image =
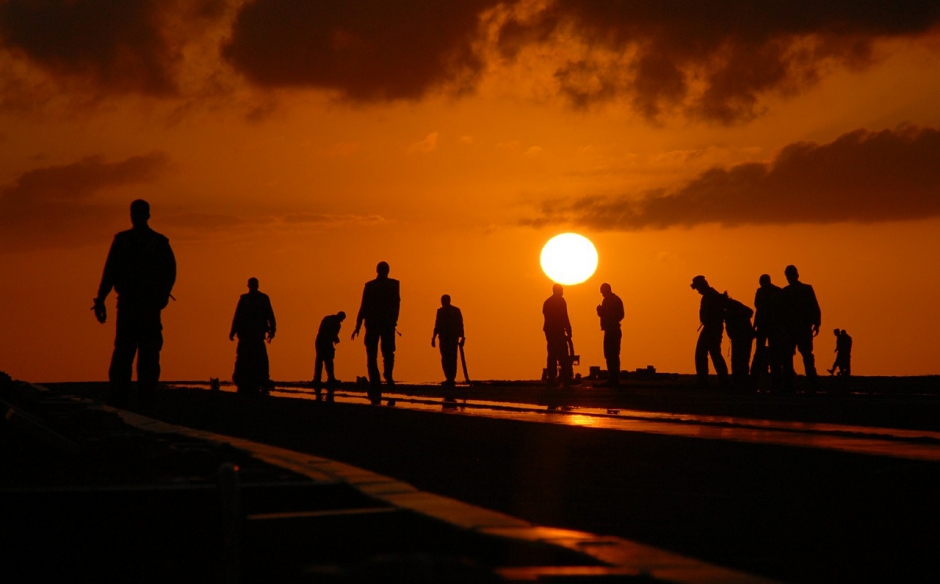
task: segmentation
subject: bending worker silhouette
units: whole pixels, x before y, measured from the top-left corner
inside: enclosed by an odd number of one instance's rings
[[[701,323],[700,332],[695,351],[695,366],[699,385],[706,388],[708,384],[708,359],[710,355],[721,385],[726,387],[728,379],[728,370],[727,365],[721,353],[721,345],[723,332],[724,310],[724,296],[709,285],[704,276],[698,275],[693,278],[691,287],[702,295],[699,314]]]
[[[754,329],[750,319],[755,312],[749,307],[737,300],[728,296],[727,292],[723,295],[725,302],[725,328],[731,344],[731,370],[732,382],[735,390],[742,392],[750,389],[749,367],[754,336]]]
[[[607,385],[614,387],[619,385],[621,365],[620,360],[621,342],[622,338],[621,323],[625,315],[623,303],[619,296],[612,292],[611,286],[607,283],[603,283],[600,288],[603,299],[602,304],[597,307],[597,314],[600,318],[600,325],[604,333],[603,349],[607,367],[608,375]]]
[[[805,374],[810,386],[810,391],[815,391],[817,378],[813,348],[813,339],[819,332],[821,324],[821,311],[813,287],[800,281],[797,267],[790,265],[785,268],[785,275],[789,284],[783,289],[781,296],[784,320],[784,348],[782,357],[784,377],[787,389],[792,390],[795,375],[793,359],[798,349],[803,361]]]
[[[377,362],[379,345],[381,344],[384,368],[384,378],[389,386],[394,386],[393,376],[396,328],[400,310],[400,281],[388,277],[390,269],[388,262],[382,261],[376,267],[377,277],[365,284],[360,308],[357,317],[356,327],[352,334],[352,340],[359,334],[363,321],[366,327],[365,342],[370,385],[369,396],[374,404],[381,400],[381,381]]]
[[[555,385],[559,367],[562,385],[566,387],[570,385],[573,375],[573,369],[569,349],[569,341],[573,335],[567,309],[567,304],[563,296],[563,287],[559,284],[554,284],[552,296],[545,300],[542,310],[544,321],[543,330],[545,334],[547,343],[547,382],[550,386]]]
[[[327,376],[327,387],[328,395],[332,396],[335,387],[337,383],[334,373],[335,344],[340,342],[339,334],[342,323],[345,319],[346,315],[343,310],[333,315],[328,315],[321,320],[315,342],[316,357],[315,362],[315,374],[313,382],[317,397],[319,399],[322,386],[322,374],[325,366]]]
[[[232,378],[240,393],[253,393],[270,386],[269,363],[265,342],[273,340],[276,333],[276,322],[269,296],[259,291],[259,281],[255,278],[249,278],[248,285],[249,292],[240,296],[233,320],[229,336],[231,341],[238,335],[235,369]]]
[[[107,318],[105,300],[113,287],[118,296],[116,334],[109,373],[110,387],[107,400],[114,405],[125,405],[129,397],[134,358],[137,354],[137,374],[139,398],[144,402],[150,401],[160,377],[160,353],[163,343],[161,313],[168,303],[176,277],[176,261],[167,238],[149,228],[150,206],[145,200],[134,200],[129,208],[133,228],[116,234],[109,252],[93,309],[98,322],[105,323]]]
[[[442,368],[446,379],[441,385],[448,387],[454,387],[457,373],[457,358],[458,348],[463,346],[465,342],[463,317],[460,309],[451,304],[451,297],[446,294],[441,297],[441,307],[437,309],[435,322],[430,346],[435,347],[435,338],[439,339],[439,346]]]

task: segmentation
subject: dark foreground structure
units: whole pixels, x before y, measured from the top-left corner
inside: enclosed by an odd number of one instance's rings
[[[663,582],[834,582],[933,581],[939,569],[936,488],[940,481],[940,400],[936,378],[919,379],[905,395],[861,391],[884,386],[858,377],[849,393],[822,378],[820,395],[744,396],[697,392],[693,377],[627,381],[619,390],[579,388],[569,411],[549,412],[543,406],[548,389],[536,383],[495,383],[459,388],[465,400],[456,407],[442,404],[443,388],[397,386],[397,407],[369,405],[365,392],[348,385],[338,389],[336,403],[314,401],[310,384],[279,384],[270,397],[247,397],[185,383],[162,389],[145,416],[104,407],[94,399],[104,384],[6,384],[0,395],[5,413],[0,443],[5,472],[0,494],[11,511],[4,523],[19,534],[10,553],[12,567],[48,578],[84,574],[128,581],[479,582],[514,580]],[[107,541],[84,537],[90,523],[122,536]]]

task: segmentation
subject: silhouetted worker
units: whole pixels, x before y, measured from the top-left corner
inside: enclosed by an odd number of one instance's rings
[[[235,369],[233,375],[233,380],[240,393],[254,393],[270,387],[269,364],[265,341],[272,341],[276,333],[276,322],[269,296],[259,291],[259,281],[253,277],[248,280],[248,292],[240,296],[233,319],[229,337],[231,341],[238,335]]]
[[[733,387],[738,391],[747,391],[750,385],[749,370],[750,360],[754,336],[754,330],[751,322],[751,318],[754,312],[751,308],[736,300],[725,295],[725,327],[731,343],[731,367]]]
[[[838,375],[847,377],[851,375],[851,358],[852,338],[848,335],[847,331],[836,328],[833,333],[836,337],[836,345],[835,349],[836,357],[832,369],[827,370],[831,375],[835,374],[838,368]]]
[[[396,328],[400,310],[400,281],[388,277],[390,268],[387,262],[381,260],[376,267],[377,277],[365,284],[361,304],[357,318],[356,326],[351,338],[354,339],[359,334],[362,323],[366,326],[365,342],[370,383],[369,397],[375,405],[381,401],[381,382],[377,361],[380,341],[384,367],[384,378],[389,386],[394,386],[393,376]]]
[[[709,285],[704,276],[698,275],[692,279],[691,287],[702,295],[699,314],[701,323],[699,335],[695,351],[695,365],[699,385],[706,388],[708,384],[708,359],[710,355],[721,386],[727,385],[728,377],[727,365],[721,353],[721,345],[723,332],[725,297]]]
[[[773,390],[779,390],[781,386],[781,356],[782,346],[781,299],[782,289],[772,283],[770,275],[764,274],[759,278],[760,286],[755,294],[754,306],[756,311],[754,317],[754,328],[757,340],[751,370],[753,385],[756,388],[762,376],[766,375],[769,367]]]
[[[441,362],[445,380],[442,385],[448,387],[454,387],[457,373],[457,358],[458,348],[464,345],[465,341],[463,317],[460,309],[451,304],[451,297],[446,294],[441,297],[441,307],[437,309],[435,322],[430,346],[435,347],[435,338],[439,339],[439,348],[441,356]]]
[[[619,385],[621,365],[620,360],[621,342],[622,338],[621,323],[625,315],[623,302],[619,296],[612,292],[611,286],[607,283],[603,283],[599,290],[603,297],[602,304],[597,307],[597,314],[600,318],[600,325],[604,333],[603,347],[608,373],[608,380],[607,385],[614,387]]]
[[[797,349],[801,353],[805,374],[809,382],[811,391],[815,391],[817,378],[813,349],[813,338],[818,335],[821,323],[821,311],[814,291],[811,285],[800,282],[797,267],[790,265],[784,269],[788,284],[781,293],[784,337],[783,360],[783,369],[786,386],[788,390],[792,389],[795,375],[793,360]]]
[[[163,343],[161,313],[168,303],[176,277],[176,261],[167,238],[149,228],[150,206],[145,200],[134,200],[129,208],[133,228],[116,234],[109,252],[93,309],[98,322],[104,323],[107,319],[105,300],[113,287],[118,296],[116,333],[109,373],[110,386],[107,401],[113,405],[124,406],[130,396],[133,362],[136,353],[139,400],[145,404],[151,400],[160,376],[160,353]]]
[[[339,333],[346,316],[344,310],[332,315],[328,315],[321,320],[315,342],[316,355],[315,360],[315,374],[313,382],[317,397],[319,399],[322,386],[322,374],[325,366],[327,377],[327,395],[332,396],[337,382],[334,373],[335,344],[340,342]]]
[[[563,287],[559,284],[554,284],[552,296],[544,301],[542,311],[544,318],[543,330],[545,334],[547,343],[547,383],[555,386],[559,367],[562,385],[566,387],[570,385],[573,375],[573,370],[569,347],[569,341],[572,337],[572,331],[567,309],[567,304],[563,296]]]

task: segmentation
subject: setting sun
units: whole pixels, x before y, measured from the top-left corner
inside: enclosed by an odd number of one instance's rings
[[[571,233],[564,233],[554,237],[546,243],[542,250],[540,260],[541,266],[546,275],[555,282],[566,285],[578,284],[584,282],[594,274],[598,263],[598,254],[592,242],[579,234]]]

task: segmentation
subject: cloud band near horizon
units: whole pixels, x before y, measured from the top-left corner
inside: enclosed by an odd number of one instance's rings
[[[524,224],[536,226],[564,223],[601,230],[630,231],[715,224],[727,227],[751,225],[825,224],[843,222],[868,223],[915,220],[940,216],[940,128],[906,127],[875,132],[861,129],[845,134],[828,144],[801,142],[786,146],[771,162],[739,164],[729,168],[711,168],[680,188],[614,196],[592,196],[542,203],[537,218],[524,220]]]

